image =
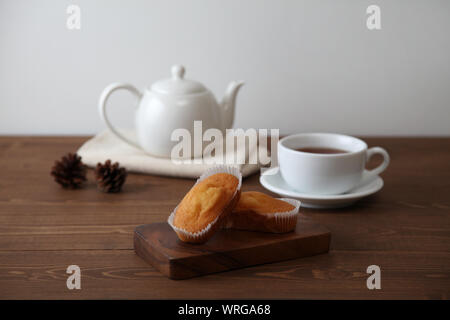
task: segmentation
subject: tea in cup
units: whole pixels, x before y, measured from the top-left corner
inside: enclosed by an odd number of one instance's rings
[[[330,195],[345,193],[354,188],[372,181],[387,168],[390,158],[386,150],[380,147],[369,148],[365,142],[357,138],[340,134],[326,133],[303,133],[288,136],[281,139],[278,143],[278,159],[281,175],[288,185],[300,192],[304,193]],[[374,170],[365,171],[366,164],[374,154],[381,154],[384,161]]]

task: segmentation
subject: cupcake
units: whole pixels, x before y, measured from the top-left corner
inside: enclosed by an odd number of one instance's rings
[[[294,230],[296,226],[300,204],[298,200],[283,198],[277,199],[260,192],[253,192],[243,192],[238,203],[224,225],[225,228],[230,228],[244,230],[280,233],[290,232]]]
[[[238,202],[240,195],[240,190],[242,182],[242,177],[238,169],[234,167],[222,166],[218,166],[207,170],[196,182],[196,183],[185,196],[169,217],[168,222],[177,234],[180,240],[184,242],[195,243],[204,243],[220,228],[225,220],[231,213]]]

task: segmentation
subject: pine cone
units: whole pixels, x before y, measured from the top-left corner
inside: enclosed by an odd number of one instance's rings
[[[125,181],[127,176],[127,172],[125,168],[120,168],[118,162],[111,165],[111,160],[107,160],[104,164],[98,163],[96,168],[95,173],[97,184],[98,189],[104,192],[113,193],[120,191]]]
[[[63,187],[72,189],[79,188],[84,181],[86,181],[86,174],[87,168],[81,160],[81,157],[76,154],[68,153],[67,155],[62,157],[60,161],[55,161],[53,168],[52,166],[51,175],[54,177],[55,181]]]

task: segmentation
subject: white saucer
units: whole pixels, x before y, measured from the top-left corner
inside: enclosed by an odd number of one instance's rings
[[[335,195],[321,195],[301,193],[296,191],[286,184],[280,173],[278,167],[276,167],[268,170],[260,176],[260,183],[267,189],[284,197],[288,197],[300,200],[302,207],[322,209],[325,208],[335,208],[344,207],[352,204],[358,200],[379,191],[383,186],[383,181],[381,177],[378,177],[374,180],[366,184],[356,188],[347,193]]]

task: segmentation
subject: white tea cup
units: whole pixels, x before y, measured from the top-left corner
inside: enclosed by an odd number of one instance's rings
[[[327,133],[304,133],[287,136],[278,141],[278,161],[281,174],[286,183],[296,190],[303,193],[330,195],[345,193],[356,187],[367,183],[373,180],[388,167],[390,158],[385,149],[378,147],[368,148],[365,142],[354,137],[339,134]],[[383,161],[377,168],[364,172],[366,164],[375,153],[383,156]]]

